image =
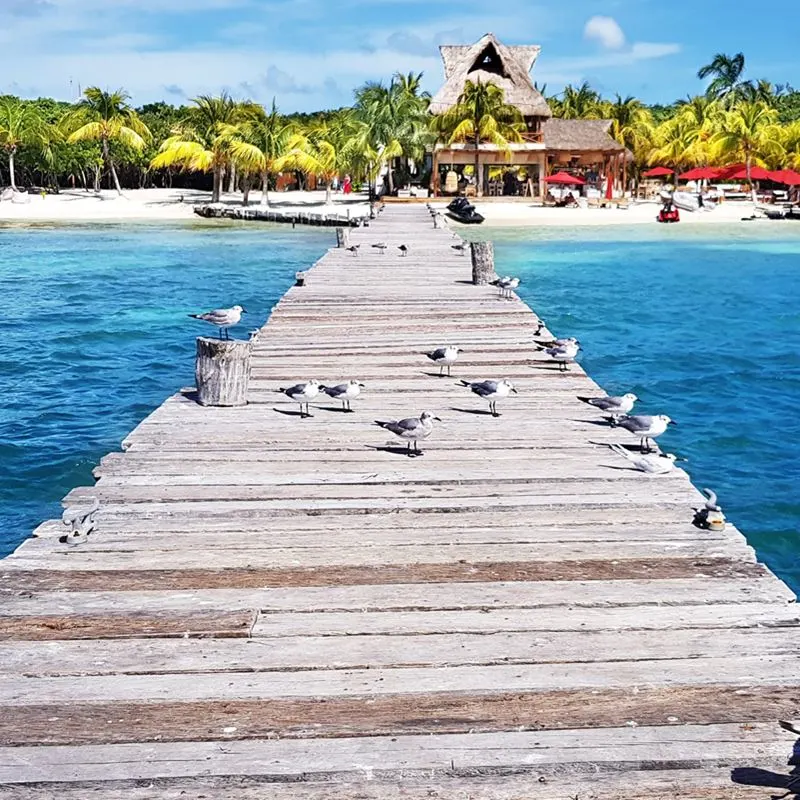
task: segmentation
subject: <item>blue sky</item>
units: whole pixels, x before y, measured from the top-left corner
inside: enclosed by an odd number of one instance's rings
[[[235,96],[269,103],[274,96],[283,111],[309,110],[350,104],[353,88],[366,80],[388,79],[394,71],[423,71],[425,87],[434,92],[443,80],[438,44],[471,43],[490,30],[507,44],[540,44],[543,50],[532,76],[552,94],[566,83],[587,80],[607,94],[634,94],[652,102],[667,102],[702,89],[695,72],[714,52],[746,52],[749,76],[800,85],[800,68],[794,55],[800,22],[800,6],[787,0],[774,0],[763,15],[742,0],[546,0],[504,0],[495,4],[486,0],[193,0],[0,0],[0,92],[74,99],[79,86],[126,87],[137,104],[163,99],[177,104],[199,93],[216,93],[225,88]]]

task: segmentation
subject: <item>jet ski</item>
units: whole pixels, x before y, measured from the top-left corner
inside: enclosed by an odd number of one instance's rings
[[[456,220],[464,224],[481,224],[485,219],[465,197],[457,197],[447,207],[449,215]]]

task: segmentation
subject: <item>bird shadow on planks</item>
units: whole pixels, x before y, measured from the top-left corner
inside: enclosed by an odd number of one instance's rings
[[[273,408],[273,411],[282,415],[296,417],[300,418],[313,417],[313,414],[307,414],[303,412],[285,409]]]
[[[450,407],[449,410],[461,413],[468,414],[483,416],[494,416],[490,410],[486,409],[467,409],[455,407]]]
[[[751,767],[744,767],[734,768],[731,772],[731,782],[739,785],[767,787],[784,790],[784,794],[775,794],[771,796],[773,800],[782,800],[790,798],[800,798],[800,738],[793,744],[792,753],[787,763],[792,768],[788,774],[782,774],[759,768]]]
[[[376,452],[383,452],[400,456],[409,457],[409,452],[407,446],[395,445],[391,445],[387,444],[378,446],[368,445],[365,447]],[[424,452],[412,453],[412,457],[418,457],[424,455]]]

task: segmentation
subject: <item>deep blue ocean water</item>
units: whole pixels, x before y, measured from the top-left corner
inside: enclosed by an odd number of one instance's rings
[[[690,458],[686,466],[696,484],[715,488],[727,513],[775,571],[800,591],[800,415],[800,233],[790,223],[730,228],[630,226],[605,229],[493,230],[498,271],[522,276],[520,292],[560,335],[576,335],[583,343],[582,364],[609,392],[635,391],[641,412],[667,413],[680,423],[660,440],[670,450]],[[272,306],[293,281],[295,271],[311,264],[333,243],[333,231],[200,223],[179,225],[124,225],[0,228],[0,290],[2,297],[0,368],[4,389],[0,412],[0,554],[11,551],[40,521],[60,515],[59,501],[73,486],[92,484],[91,467],[169,394],[193,381],[194,336],[205,329],[186,313],[239,302],[251,312],[237,334],[262,324]]]
[[[206,222],[176,226],[143,224],[0,227],[0,341],[0,372],[3,388],[0,410],[0,556],[15,548],[41,521],[61,515],[60,499],[75,485],[92,485],[91,469],[106,452],[119,450],[120,441],[140,420],[180,387],[194,384],[194,337],[200,333],[216,335],[214,328],[188,318],[186,314],[239,303],[250,312],[231,334],[246,339],[248,330],[262,325],[272,306],[293,282],[296,270],[308,267],[336,240],[333,229],[293,229],[285,226],[254,227],[244,224],[210,225]]]
[[[744,532],[763,560],[796,590],[800,591],[800,283],[800,232],[789,223],[758,223],[750,227],[631,226],[596,229],[549,229],[536,232],[492,230],[498,272],[522,277],[519,294],[535,308],[557,335],[578,337],[584,349],[579,359],[590,375],[612,395],[631,391],[639,396],[638,413],[666,413],[679,423],[658,441],[668,450],[690,459],[684,466],[695,484],[716,490],[728,518]]]

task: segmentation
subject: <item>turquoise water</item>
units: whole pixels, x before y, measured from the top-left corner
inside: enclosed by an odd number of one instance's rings
[[[601,230],[491,231],[499,272],[521,276],[520,295],[540,313],[557,335],[578,337],[583,345],[582,365],[610,393],[635,392],[640,398],[639,413],[667,413],[679,423],[659,440],[668,449],[690,459],[685,466],[696,484],[716,489],[727,515],[748,537],[762,559],[798,591],[800,586],[800,414],[800,233],[789,222],[722,229],[634,226]]]
[[[800,436],[800,419],[794,410],[800,395],[800,232],[790,224],[763,224],[727,230],[652,226],[621,227],[604,230],[493,231],[499,271],[522,276],[520,292],[559,334],[579,336],[585,349],[581,360],[592,376],[611,392],[635,391],[643,412],[668,413],[680,423],[661,439],[668,449],[690,458],[686,466],[696,483],[716,489],[730,519],[741,528],[771,567],[800,591],[800,463],[796,451]],[[60,515],[59,500],[74,486],[92,484],[91,467],[169,394],[193,381],[194,336],[205,328],[186,313],[239,302],[252,312],[236,334],[261,324],[299,269],[309,266],[332,243],[333,231],[209,224],[174,226],[129,225],[0,228],[0,289],[4,298],[0,367],[5,389],[0,410],[0,554],[12,550],[40,521]]]
[[[60,500],[73,486],[93,484],[91,469],[106,452],[119,449],[120,440],[149,412],[180,387],[193,384],[194,336],[215,330],[185,316],[190,312],[239,303],[250,312],[233,334],[246,339],[248,329],[260,326],[277,300],[294,281],[294,272],[311,264],[333,243],[334,230],[204,224],[182,226],[124,225],[0,228],[0,293],[2,297],[0,368],[4,389],[0,411],[0,555],[11,551],[43,520],[61,515]]]

